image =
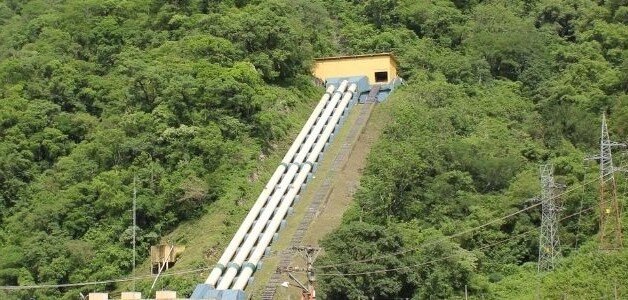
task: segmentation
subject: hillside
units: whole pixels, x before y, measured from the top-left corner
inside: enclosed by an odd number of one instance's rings
[[[326,25],[311,18],[319,7],[307,1],[269,1],[248,4],[243,1],[4,1],[0,3],[0,254],[0,285],[60,284],[116,279],[128,276],[132,268],[132,198],[134,187],[137,193],[137,242],[138,265],[147,258],[148,248],[185,221],[193,222],[205,214],[223,220],[225,237],[238,225],[234,220],[246,211],[246,204],[257,196],[257,181],[264,178],[268,162],[292,137],[321,91],[312,84],[309,69],[312,58],[334,52],[317,29]],[[0,291],[0,299],[75,299],[79,292],[115,289],[115,283],[103,286],[14,291]]]
[[[357,192],[339,227],[321,241],[326,253],[316,261],[321,299],[354,299],[361,298],[463,299],[465,288],[472,299],[592,298],[628,296],[627,251],[598,252],[597,163],[582,160],[599,151],[600,114],[607,113],[612,140],[623,141],[628,131],[628,7],[626,1],[554,0],[523,1],[327,0],[237,0],[17,1],[0,1],[0,286],[75,283],[128,277],[132,270],[131,203],[134,187],[137,193],[138,265],[146,266],[149,246],[172,237],[189,248],[182,260],[185,268],[206,267],[213,251],[221,251],[299,126],[322,91],[313,85],[308,67],[316,56],[394,51],[407,84],[391,94],[388,123],[370,152]],[[564,259],[555,272],[536,275],[540,210],[529,200],[540,193],[538,166],[548,161],[554,165],[556,181],[565,186],[562,202],[560,235]],[[0,292],[1,299],[75,299],[79,292],[120,288],[114,284]],[[190,292],[197,278],[181,276],[167,278],[162,285]],[[617,173],[620,203],[626,208],[627,177]],[[625,166],[621,150],[616,149],[615,165]],[[622,219],[626,238],[628,217]]]
[[[317,260],[319,296],[325,299],[464,299],[465,288],[470,299],[576,299],[623,298],[628,297],[627,250],[604,252],[597,250],[599,169],[596,162],[585,162],[584,158],[599,152],[601,113],[608,114],[612,140],[625,140],[628,67],[626,7],[624,2],[564,1],[390,1],[341,1],[344,7],[331,16],[340,23],[346,51],[394,50],[408,84],[391,96],[391,120],[371,152],[352,206],[344,216],[342,225],[322,241],[326,254]],[[532,199],[540,194],[539,166],[546,162],[553,163],[555,180],[564,187],[558,192],[561,204],[559,233],[563,258],[555,272],[537,274],[540,208]],[[626,208],[626,177],[618,172],[619,202]],[[615,165],[624,165],[622,149],[615,149]],[[622,225],[628,221],[624,213]]]

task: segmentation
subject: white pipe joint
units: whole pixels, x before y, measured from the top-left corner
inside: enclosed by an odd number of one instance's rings
[[[253,271],[255,271],[257,268],[256,264],[254,264],[250,262],[247,262],[243,264],[241,268],[243,270],[247,268],[249,268]]]
[[[337,96],[335,95],[343,96],[341,95],[345,92],[338,90],[336,90],[333,94],[332,96]]]
[[[229,262],[226,266],[226,268],[233,268],[237,270],[240,270],[241,266],[238,264],[233,262]]]
[[[225,265],[221,264],[222,263],[218,263],[215,265],[215,269],[216,268],[223,270],[225,269]]]
[[[315,165],[313,162],[309,161],[305,161],[305,162],[301,164],[302,169],[306,164],[309,165],[310,165],[310,170],[314,170],[313,169]]]

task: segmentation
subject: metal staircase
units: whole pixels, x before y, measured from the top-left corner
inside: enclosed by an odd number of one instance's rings
[[[279,264],[276,270],[272,275],[261,295],[260,299],[265,300],[273,300],[278,286],[285,280],[285,276],[283,272],[290,267],[292,256],[295,254],[292,248],[302,246],[304,236],[314,218],[316,217],[320,209],[327,201],[328,196],[331,192],[333,180],[333,174],[342,169],[348,158],[358,137],[362,132],[370,116],[376,102],[376,97],[379,91],[379,85],[375,85],[370,92],[366,104],[361,105],[359,115],[345,139],[341,148],[335,157],[331,167],[325,177],[325,180],[317,189],[313,199],[290,242],[289,248],[284,251],[280,254]]]
[[[377,97],[379,93],[381,86],[382,85],[376,84],[372,86],[370,91],[368,95],[365,103],[374,103],[378,101]]]

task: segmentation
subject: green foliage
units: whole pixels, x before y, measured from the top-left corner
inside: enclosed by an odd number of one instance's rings
[[[340,46],[346,53],[379,50],[394,51],[400,62],[400,72],[409,83],[392,94],[385,106],[391,117],[382,136],[371,151],[353,205],[345,215],[341,226],[324,240],[325,254],[319,261],[319,287],[327,298],[340,299],[368,298],[461,299],[466,285],[472,299],[598,298],[611,296],[614,288],[623,296],[626,276],[619,270],[626,250],[607,256],[592,253],[598,225],[596,184],[590,184],[599,171],[582,161],[586,154],[598,151],[600,113],[609,115],[612,136],[620,141],[625,134],[626,114],[625,12],[620,2],[570,1],[400,1],[393,7],[373,13],[370,1],[341,1],[334,17],[342,21]],[[554,163],[556,180],[568,190],[560,199],[562,204],[560,233],[565,259],[558,271],[537,277],[539,207],[531,207],[540,191],[538,165],[545,162]],[[370,41],[393,32],[405,38],[384,48],[365,47]],[[402,241],[387,252],[379,244],[390,239]]]
[[[306,106],[321,93],[307,78],[312,57],[331,52],[325,38],[330,20],[323,14],[319,22],[313,19],[313,12],[324,12],[323,4],[306,1],[259,1],[254,4],[243,1],[68,1],[51,3],[47,1],[0,2],[0,229],[0,285],[51,284],[113,279],[126,276],[131,268],[131,197],[137,189],[137,244],[139,263],[147,257],[149,247],[182,222],[195,219],[206,212],[216,200],[250,191],[238,189],[258,164],[258,158],[272,151],[301,120],[291,116],[296,107]],[[86,288],[0,294],[1,298],[69,299]],[[185,281],[183,290],[191,289],[193,283]]]
[[[460,44],[462,36],[463,24],[467,17],[449,1],[400,1],[399,5],[397,8],[400,20],[407,28],[411,29],[420,37],[430,38],[435,40],[444,46],[456,46]]]
[[[565,217],[560,232],[566,259],[558,271],[542,278],[540,290],[534,277],[540,215],[538,208],[498,220],[501,216],[527,208],[539,189],[537,164],[549,161],[555,165],[557,181],[571,188],[590,181],[599,171],[582,163],[583,155],[597,151],[599,114],[608,113],[613,137],[625,135],[628,122],[628,51],[628,12],[623,1],[421,1],[401,0],[373,1],[286,0],[258,1],[49,1],[35,0],[0,2],[0,254],[0,285],[68,283],[124,277],[131,270],[130,196],[137,190],[139,259],[146,258],[149,246],[181,223],[209,212],[225,219],[225,226],[234,225],[238,207],[221,208],[217,200],[239,201],[252,192],[248,179],[258,166],[258,160],[270,152],[302,121],[292,113],[322,92],[309,83],[308,71],[314,56],[394,51],[400,63],[399,69],[408,84],[398,89],[380,109],[389,109],[391,119],[369,157],[356,198],[340,227],[323,242],[326,252],[318,264],[338,266],[320,271],[321,296],[340,300],[367,297],[428,299],[435,298],[461,299],[466,285],[473,298],[533,298],[537,289],[549,298],[571,297],[600,298],[613,288],[603,279],[608,269],[618,280],[619,293],[625,294],[625,251],[606,256],[589,256],[597,229],[596,190],[590,186],[577,188],[562,197]],[[69,299],[85,288],[0,292],[0,298]],[[196,282],[191,279],[167,279],[162,285],[189,293]]]
[[[537,275],[535,266],[531,265],[524,266],[519,274],[507,278],[494,287],[496,298],[506,298],[533,299],[538,296],[551,299],[568,297],[589,298],[601,298],[625,295],[628,291],[625,284],[626,271],[624,267],[628,255],[624,251],[619,253],[613,253],[602,255],[593,255],[582,253],[575,254],[565,259],[557,270],[551,273],[541,275]],[[583,245],[583,249],[590,251],[595,251],[595,244]]]
[[[491,73],[496,77],[503,77],[515,80],[528,66],[531,62],[543,56],[546,49],[543,45],[546,43],[543,34],[535,29],[531,21],[517,17],[510,7],[503,5],[487,4],[474,7],[468,26],[468,32],[464,41],[467,49],[474,52],[488,62],[491,67]]]

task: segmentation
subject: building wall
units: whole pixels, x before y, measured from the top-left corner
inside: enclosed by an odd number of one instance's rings
[[[388,82],[392,81],[397,76],[396,69],[396,65],[394,60],[391,56],[385,55],[379,56],[364,56],[339,58],[321,59],[315,61],[313,73],[315,77],[324,80],[335,77],[356,76],[367,76],[370,84],[375,84],[375,72],[385,71],[388,72]]]

